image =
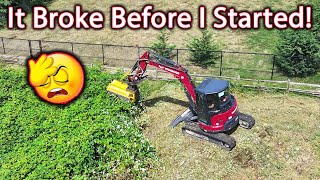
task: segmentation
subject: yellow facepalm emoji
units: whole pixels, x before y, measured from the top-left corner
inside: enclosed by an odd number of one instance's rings
[[[28,60],[29,76],[29,81],[30,85],[34,88],[38,96],[44,100],[56,104],[67,104],[75,98],[81,93],[84,86],[84,72],[83,68],[81,64],[76,58],[69,54],[61,52],[57,52],[49,54],[41,54],[37,60],[30,59]]]

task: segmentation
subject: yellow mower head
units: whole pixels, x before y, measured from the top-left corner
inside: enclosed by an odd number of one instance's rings
[[[135,86],[131,86],[126,83],[117,80],[113,80],[107,87],[107,91],[123,99],[134,103],[138,101],[139,95],[139,91],[137,87]]]

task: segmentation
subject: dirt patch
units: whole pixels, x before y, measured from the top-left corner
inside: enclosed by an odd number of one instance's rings
[[[300,157],[296,160],[296,164],[295,168],[297,173],[300,175],[302,175],[303,172],[307,171],[309,167],[312,162],[312,160],[310,156],[306,156],[304,157]]]
[[[243,168],[251,167],[256,169],[257,165],[254,158],[254,153],[252,149],[248,148],[244,148],[239,151],[235,153],[237,154],[233,157],[233,161],[234,160]]]
[[[260,137],[258,138],[263,138],[261,139],[268,137],[268,136],[272,136],[273,132],[272,131],[272,127],[268,126],[270,127],[265,127],[260,131],[258,136]]]

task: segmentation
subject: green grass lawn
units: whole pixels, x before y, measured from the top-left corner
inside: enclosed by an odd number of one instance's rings
[[[319,98],[315,98],[291,94],[279,93],[267,93],[263,92],[234,89],[233,93],[238,101],[239,105],[240,111],[250,114],[256,119],[256,125],[250,130],[239,128],[232,135],[237,141],[237,146],[231,152],[227,152],[208,142],[183,135],[181,131],[182,123],[174,129],[169,128],[169,124],[189,106],[181,84],[175,81],[166,83],[162,81],[145,81],[140,86],[143,94],[146,111],[138,120],[146,123],[145,136],[155,147],[161,163],[151,172],[151,179],[320,179],[320,138],[318,121],[320,118],[320,102]]]

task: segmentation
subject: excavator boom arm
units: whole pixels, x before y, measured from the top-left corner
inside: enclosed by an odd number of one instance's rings
[[[176,64],[175,62],[171,60],[156,54],[150,51],[147,51],[142,55],[133,68],[132,67],[131,75],[129,75],[128,79],[130,83],[141,82],[138,80],[142,79],[143,76],[146,71],[147,65],[150,65],[173,75],[174,78],[179,79],[182,84],[183,84],[187,94],[189,101],[193,104],[195,103],[196,99],[195,88],[190,76],[187,72],[187,70],[180,65]]]

